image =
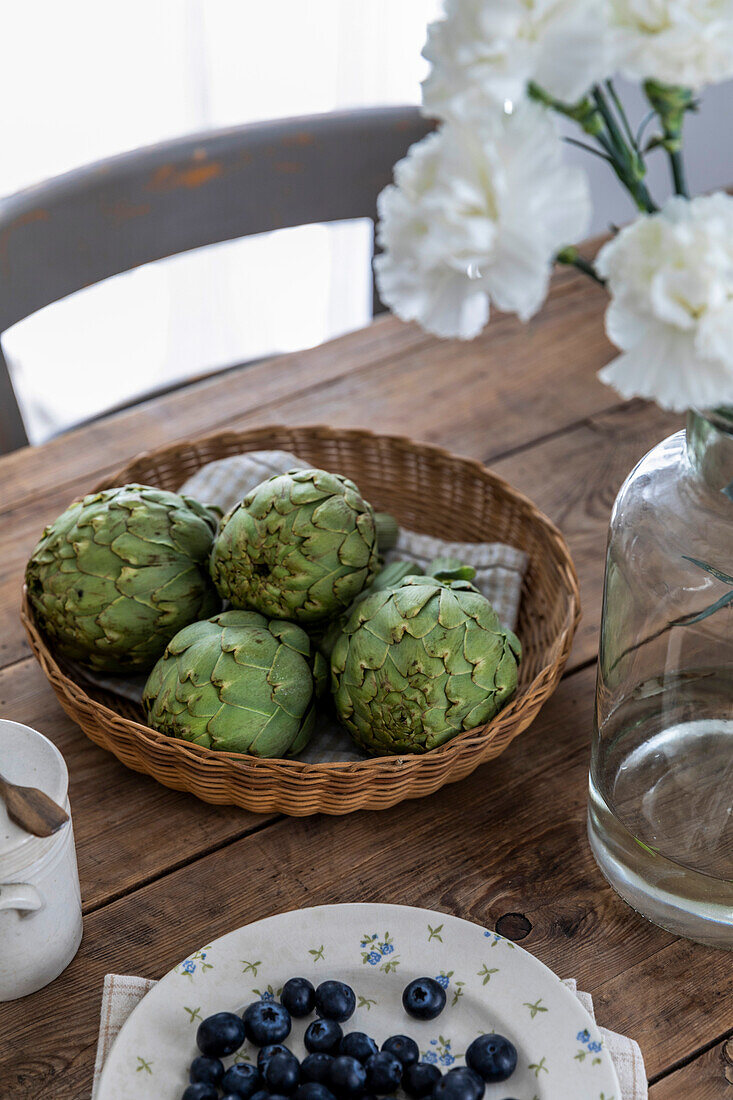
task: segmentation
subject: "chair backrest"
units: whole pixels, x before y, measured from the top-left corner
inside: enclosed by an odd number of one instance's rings
[[[253,124],[195,135],[126,153],[65,174],[0,201],[0,332],[45,306],[90,285],[137,266],[201,246],[286,227],[364,217],[375,220],[377,194],[390,180],[393,163],[431,128],[415,107],[369,109]],[[0,357],[0,453],[26,444],[27,438],[4,358]]]

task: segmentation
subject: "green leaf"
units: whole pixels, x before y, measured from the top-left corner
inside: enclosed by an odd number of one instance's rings
[[[686,616],[676,620],[673,620],[672,625],[692,625],[705,619],[724,607],[733,603],[733,591],[725,594],[718,600],[707,608],[691,617]]]
[[[702,561],[691,556],[683,555],[683,559],[688,561],[695,565],[699,568],[726,584],[733,585],[733,577],[721,571],[708,563]]]
[[[476,570],[472,567],[463,563],[459,559],[451,557],[441,557],[433,560],[427,567],[427,574],[437,580],[444,582],[456,580],[472,580],[475,576]]]

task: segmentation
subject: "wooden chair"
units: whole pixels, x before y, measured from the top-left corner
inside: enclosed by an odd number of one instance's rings
[[[415,107],[369,109],[247,125],[179,139],[117,156],[57,177],[0,201],[0,332],[43,307],[92,284],[145,263],[213,243],[291,226],[359,218],[376,219],[376,196],[390,180],[394,162],[430,129]],[[0,351],[0,454],[27,444],[27,436],[6,363]]]

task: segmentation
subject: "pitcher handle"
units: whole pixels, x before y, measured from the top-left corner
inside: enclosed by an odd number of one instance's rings
[[[40,909],[43,904],[43,900],[35,887],[29,884],[1,884],[0,889],[0,910],[34,911]]]

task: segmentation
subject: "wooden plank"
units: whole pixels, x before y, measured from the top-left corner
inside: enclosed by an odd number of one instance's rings
[[[653,1084],[649,1092],[650,1100],[729,1100],[733,1095],[733,1039],[729,1038],[715,1045],[691,1062]]]
[[[5,718],[26,724],[50,737],[64,755],[70,774],[70,792],[84,908],[90,910],[187,861],[275,820],[277,815],[257,815],[235,807],[211,806],[192,796],[163,787],[154,780],[125,768],[114,756],[93,744],[61,709],[37,662],[30,658],[0,672],[0,714]]]
[[[0,674],[0,705],[4,714],[49,733],[67,755],[72,775],[72,795],[79,812],[82,874],[85,881],[87,852],[90,864],[84,892],[86,905],[96,906],[183,861],[242,834],[250,827],[250,816],[235,810],[212,809],[127,771],[110,756],[89,743],[61,710],[35,662],[28,659]],[[574,431],[499,462],[495,469],[540,501],[567,534],[581,577],[585,616],[570,668],[595,657],[599,621],[603,554],[608,513],[617,486],[637,458],[672,426],[668,418],[654,410],[638,405],[588,422]],[[17,616],[17,573],[36,536],[36,504],[14,510],[13,521],[2,528],[14,537],[0,555],[0,651],[5,662],[23,657],[25,646]],[[106,849],[116,829],[125,840],[123,861],[101,861],[97,851]],[[160,819],[171,825],[152,847],[147,842],[150,828]],[[99,804],[98,791],[115,791],[115,797]],[[573,483],[567,473],[580,469],[588,476]],[[29,537],[28,549],[23,546],[24,527]],[[8,538],[0,533],[0,544]]]
[[[64,754],[70,773],[70,797],[73,808],[84,909],[91,910],[173,868],[279,818],[279,814],[258,815],[232,807],[213,807],[190,795],[169,790],[152,779],[126,769],[114,756],[93,744],[61,709],[38,664],[30,658],[0,672],[0,708],[3,717],[27,724],[48,736]],[[553,758],[559,763],[563,755],[554,751]]]
[[[596,371],[608,360],[611,350],[602,329],[603,295],[573,276],[560,281],[542,313],[527,327],[510,316],[498,316],[480,339],[470,343],[439,341],[391,317],[379,318],[373,325],[310,350],[243,368],[70,432],[38,448],[22,449],[0,460],[0,514],[29,498],[84,479],[89,485],[139,451],[174,440],[203,435],[217,428],[257,423],[317,421],[395,431],[428,440],[449,440],[456,451],[475,453],[477,446],[496,454],[572,424],[580,418],[616,405],[619,399],[595,378]]]
[[[31,1100],[53,1085],[54,1100],[76,1100],[87,1093],[91,1077],[103,975],[110,971],[160,976],[190,951],[240,925],[277,912],[320,903],[376,900],[426,906],[450,912],[492,927],[505,912],[523,912],[534,927],[523,944],[562,976],[572,976],[596,998],[599,1022],[639,1038],[651,1076],[700,1048],[720,1033],[720,1009],[733,994],[733,972],[719,952],[676,940],[637,917],[606,885],[592,859],[585,837],[586,784],[593,691],[592,669],[567,678],[534,727],[504,753],[462,784],[459,802],[450,786],[424,802],[408,802],[379,814],[355,813],[337,823],[324,817],[282,821],[204,857],[93,913],[86,920],[84,941],[76,961],[53,985],[21,1003],[0,1006],[0,1058],[13,1100]]]

